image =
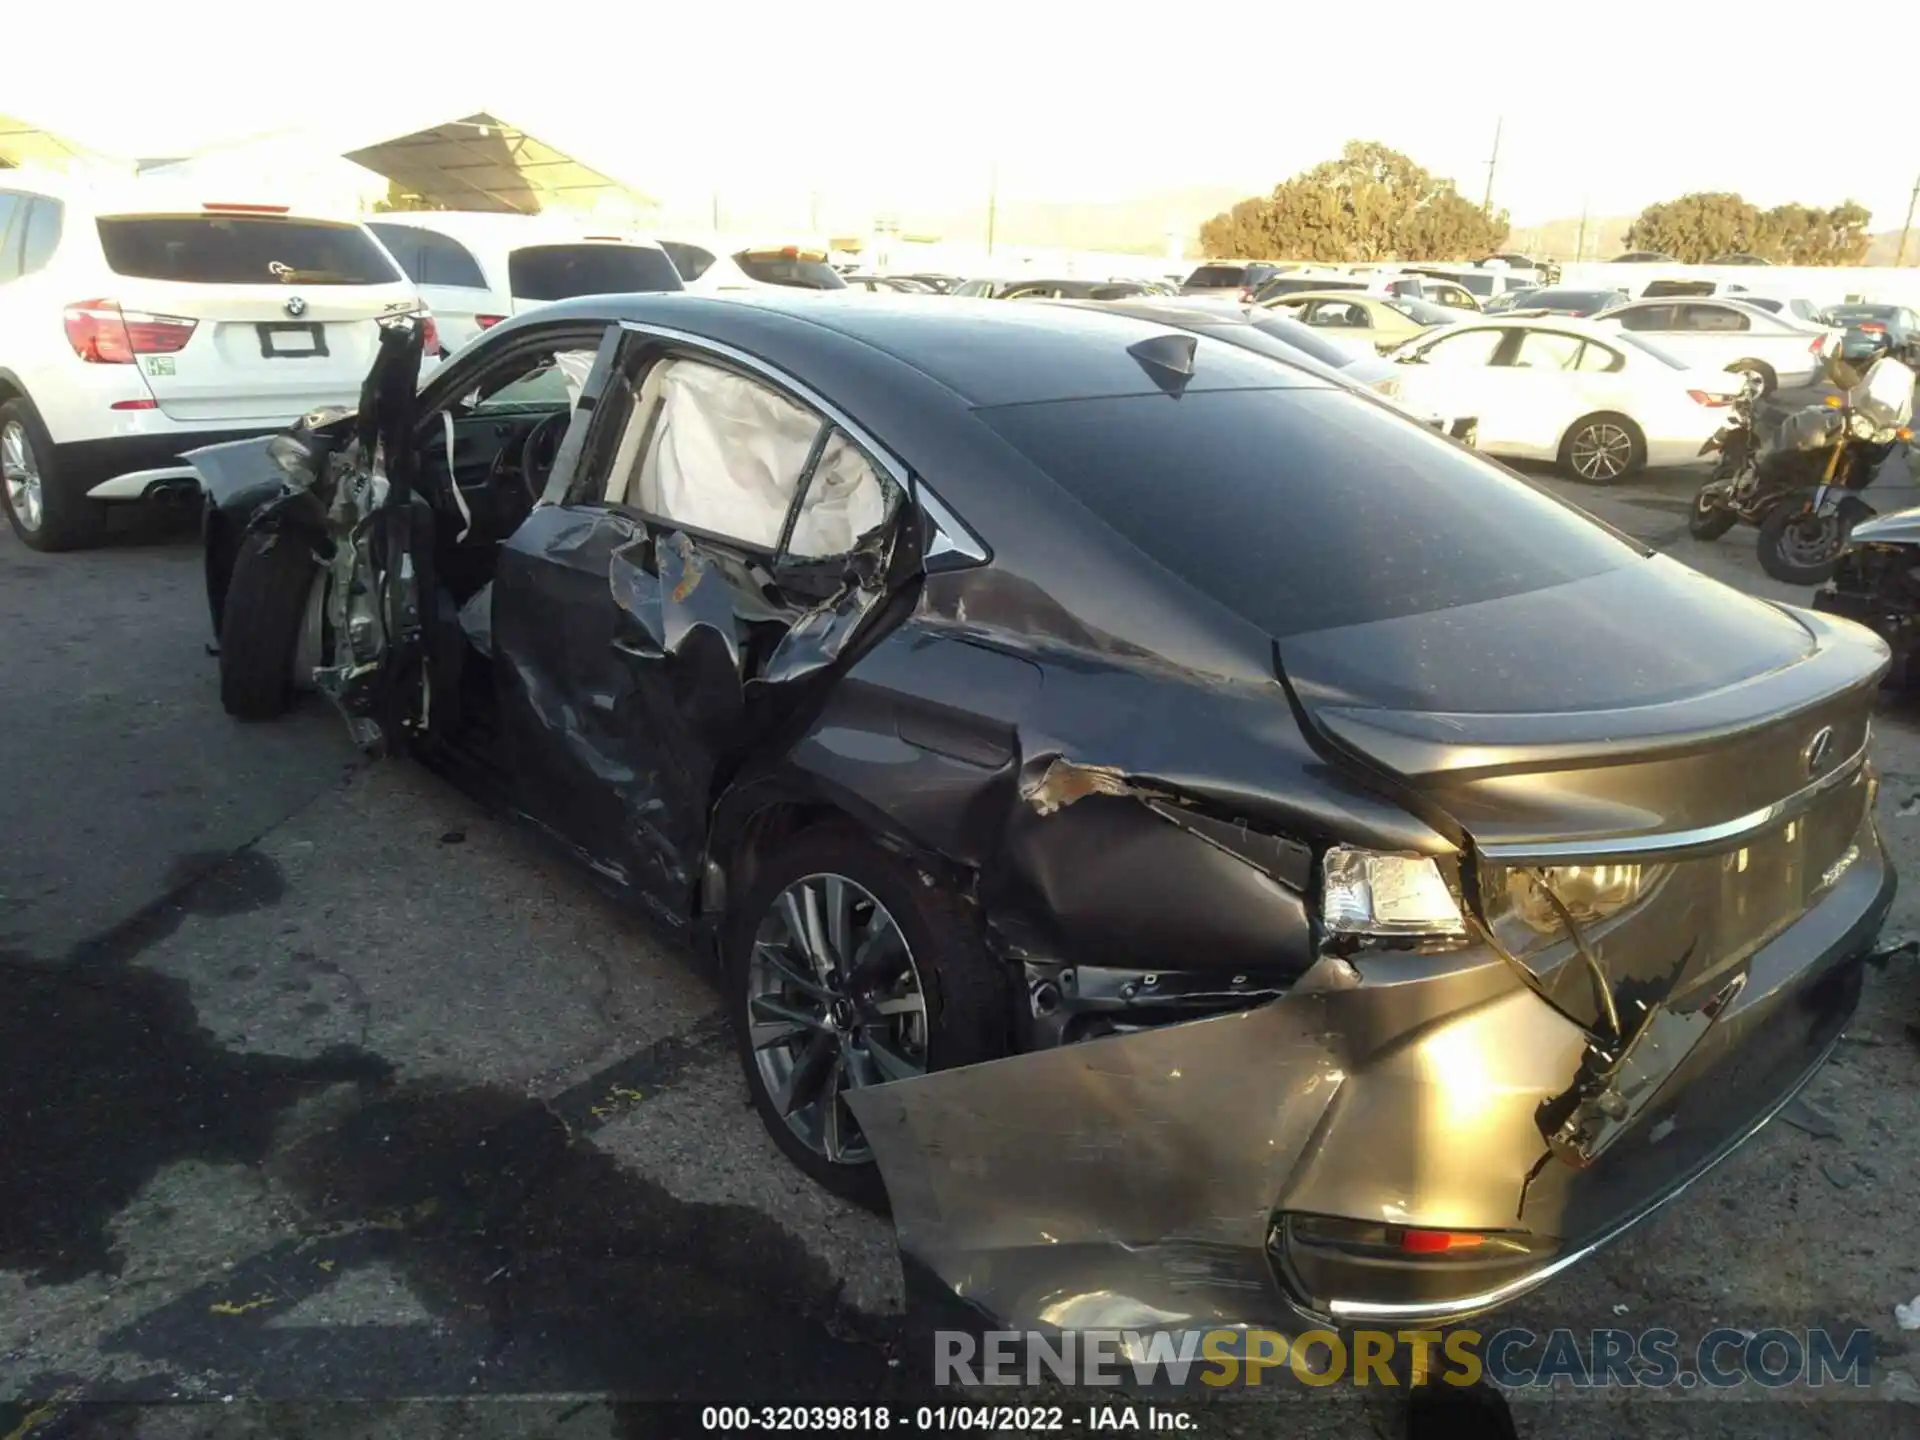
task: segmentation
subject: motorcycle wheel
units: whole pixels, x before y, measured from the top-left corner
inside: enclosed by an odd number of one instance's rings
[[[1703,541],[1714,541],[1722,536],[1738,522],[1737,514],[1717,503],[1715,498],[1704,485],[1696,495],[1689,515],[1688,530],[1695,539]]]
[[[1761,522],[1757,545],[1758,558],[1765,573],[1783,583],[1806,586],[1821,584],[1830,579],[1846,542],[1846,528],[1838,515],[1814,515],[1805,506],[1786,501],[1775,506]]]

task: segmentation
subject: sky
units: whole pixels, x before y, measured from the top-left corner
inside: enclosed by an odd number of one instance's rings
[[[1111,201],[1213,184],[1257,194],[1360,137],[1384,141],[1479,199],[1500,123],[1493,198],[1521,226],[1572,216],[1624,214],[1692,189],[1733,189],[1756,203],[1861,201],[1879,229],[1899,228],[1920,168],[1920,138],[1819,104],[1822,83],[1786,47],[1819,34],[1737,22],[1704,0],[1613,0],[1602,8],[1558,3],[1468,13],[1457,30],[1430,6],[1381,0],[1329,25],[1316,18],[1296,45],[1283,9],[1191,9],[1068,0],[901,0],[871,9],[734,0],[717,6],[575,3],[458,8],[380,0],[327,0],[321,14],[226,0],[176,0],[168,6],[99,0],[87,5],[37,6],[8,22],[8,80],[0,109],[115,155],[175,155],[287,131],[338,149],[485,109],[681,209],[720,195],[817,203],[834,215],[984,207],[985,198]],[[1905,0],[1851,0],[1847,35],[1910,35],[1913,11]]]

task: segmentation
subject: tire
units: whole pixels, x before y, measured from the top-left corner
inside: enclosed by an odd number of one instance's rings
[[[809,828],[781,842],[762,859],[727,923],[723,953],[727,993],[742,1071],[754,1107],[780,1150],[813,1180],[845,1199],[884,1214],[887,1202],[882,1177],[839,1095],[830,1087],[788,1119],[774,1086],[785,1092],[810,1047],[829,1055],[808,1073],[828,1073],[823,1086],[870,1083],[918,1070],[947,1069],[1001,1057],[1010,1051],[1008,989],[1004,968],[988,951],[978,914],[957,893],[929,881],[914,861],[877,845],[849,823],[834,822]],[[859,953],[858,937],[880,933],[882,907],[903,942],[908,962],[901,968],[892,943],[871,951],[894,962],[882,967],[889,981],[876,988],[834,980],[822,986],[820,969],[804,970],[781,900],[806,885],[825,910],[833,878],[850,903],[847,948]],[[825,1124],[830,1111],[839,1121],[840,1158],[830,1158]],[[925,1010],[878,1016],[874,1003],[910,1007],[915,986]],[[774,1017],[761,1002],[810,1017],[804,1026]],[[770,961],[776,955],[803,985],[788,986]],[[755,1049],[755,1021],[761,1024],[761,1048]],[[835,994],[808,994],[807,987]]]
[[[0,405],[0,504],[17,537],[30,548],[47,553],[89,548],[98,545],[105,535],[105,505],[84,495],[84,477],[58,462],[53,442],[31,401],[19,397]]]
[[[1613,484],[1639,471],[1646,463],[1646,444],[1639,427],[1628,417],[1612,412],[1601,412],[1581,418],[1568,428],[1559,449],[1558,462],[1561,470],[1572,478],[1595,484]],[[1619,467],[1610,469],[1603,465],[1592,473],[1582,467],[1590,447],[1598,445]]]
[[[1827,558],[1817,561],[1809,558],[1806,548],[1808,541],[1795,534],[1795,528],[1807,515],[1806,506],[1784,498],[1769,511],[1760,524],[1757,545],[1758,559],[1767,575],[1783,583],[1804,586],[1823,584],[1831,577],[1846,543],[1839,516],[1824,517],[1831,539],[1821,551]]]
[[[1734,362],[1725,367],[1727,373],[1753,373],[1759,378],[1759,396],[1763,398],[1772,395],[1778,388],[1778,373],[1766,362],[1753,358],[1745,358]]]
[[[1715,503],[1705,486],[1697,493],[1690,511],[1688,526],[1689,532],[1695,539],[1709,542],[1717,540],[1735,525],[1739,518],[1736,513]]]
[[[289,535],[253,532],[240,544],[226,593],[220,636],[220,676],[222,704],[228,714],[244,721],[264,721],[280,717],[290,706],[293,694],[292,667],[311,588],[320,572],[306,546]]]

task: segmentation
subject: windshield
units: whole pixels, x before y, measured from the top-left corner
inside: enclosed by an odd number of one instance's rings
[[[1831,318],[1840,321],[1879,320],[1883,321],[1894,318],[1897,308],[1891,305],[1869,304],[1846,304],[1831,308],[1828,313]]]
[[[974,412],[991,428],[1144,555],[1276,638],[1443,609],[1539,590],[1625,566],[1640,557],[1631,547],[1514,475],[1342,388],[1208,391],[1008,405]]]
[[[1237,265],[1206,265],[1195,269],[1185,282],[1187,286],[1217,288],[1238,287],[1248,283],[1248,267]]]
[[[508,259],[509,292],[518,299],[547,302],[587,295],[683,290],[681,278],[664,252],[654,247],[599,243],[535,245],[514,250]]]
[[[1436,325],[1453,323],[1460,319],[1460,315],[1423,300],[1406,297],[1392,297],[1382,301],[1386,306],[1422,325]]]

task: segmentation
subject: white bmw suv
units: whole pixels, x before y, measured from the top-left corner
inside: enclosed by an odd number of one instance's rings
[[[84,180],[9,171],[0,173],[0,502],[21,541],[43,552],[84,548],[102,537],[106,505],[198,484],[181,454],[198,446],[272,432],[322,405],[354,404],[377,345],[379,317],[423,309],[417,289],[373,236],[357,222],[304,216],[286,206],[206,201],[159,181],[122,181],[103,188]]]

